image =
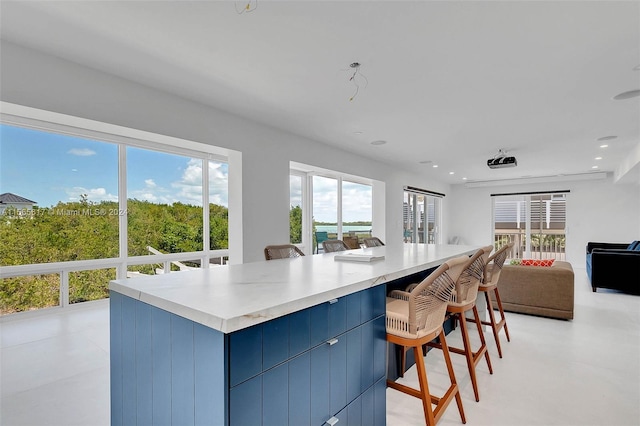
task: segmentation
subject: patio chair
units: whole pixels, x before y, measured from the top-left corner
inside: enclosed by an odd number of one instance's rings
[[[328,232],[324,231],[318,231],[315,233],[316,239],[316,253],[318,253],[321,246],[323,242],[329,239],[328,236]]]
[[[285,244],[283,245],[270,245],[265,247],[264,252],[266,260],[301,257],[299,256],[304,256],[304,254],[297,246],[290,244]]]

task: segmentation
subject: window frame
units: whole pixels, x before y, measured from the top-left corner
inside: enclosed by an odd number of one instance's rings
[[[403,242],[408,243],[431,244],[440,244],[442,240],[442,233],[440,232],[442,225],[442,201],[443,195],[422,190],[413,190],[409,187],[405,187],[403,194]],[[433,212],[434,216],[433,227],[433,241],[430,241],[428,227],[429,223],[429,201],[433,200]],[[424,228],[421,233],[418,226],[421,214],[424,214],[423,224]],[[406,224],[412,224],[411,233],[407,234]],[[422,203],[418,203],[418,197],[424,197]],[[420,205],[424,206],[424,211],[420,212]],[[419,238],[422,237],[422,242]]]
[[[129,146],[142,149],[195,158],[202,160],[202,188],[203,230],[209,229],[209,161],[230,163],[230,157],[234,151],[207,144],[100,122],[3,102],[0,102],[0,124],[93,140],[99,142],[116,144],[118,153],[118,202],[120,210],[127,210],[127,174],[126,150]],[[211,259],[220,258],[222,264],[224,258],[229,256],[229,249],[211,250],[209,232],[203,232],[203,250],[192,252],[128,256],[128,240],[127,215],[119,215],[119,257],[6,266],[2,266],[3,278],[60,273],[59,306],[9,314],[7,316],[24,315],[31,315],[45,310],[69,307],[69,273],[97,269],[116,268],[116,279],[126,279],[128,266],[153,263],[166,265],[171,262],[177,261],[200,260],[200,268],[209,268]]]
[[[509,242],[514,239],[510,233],[497,233],[496,229],[509,229],[507,228],[496,228],[496,223],[515,223],[517,229],[521,230],[515,238],[516,242],[509,256],[517,258],[529,258],[537,256],[542,259],[553,258],[564,261],[566,254],[566,239],[568,235],[567,228],[566,211],[570,190],[555,191],[527,192],[517,193],[491,194],[492,201],[491,224],[492,239],[496,245],[500,236],[506,236]],[[543,253],[542,249],[534,250],[532,244],[534,235],[564,235],[564,250]],[[563,214],[559,218],[556,207],[556,215],[552,214],[554,201],[564,203]],[[501,219],[510,218],[509,213],[515,214],[515,222],[495,222],[498,214]],[[553,232],[559,228],[551,227],[551,223],[564,223],[563,233]],[[515,208],[507,209],[503,207],[499,208],[496,206],[508,203],[515,203]],[[525,241],[523,250],[521,250],[521,236]],[[538,207],[538,211],[534,213],[532,209],[534,205]],[[555,217],[563,220],[551,220]],[[549,200],[542,199],[549,196]],[[563,247],[554,245],[555,248]],[[542,207],[544,204],[544,212]],[[538,226],[534,228],[534,224]]]
[[[375,226],[375,209],[374,205],[377,201],[375,187],[375,181],[368,178],[335,171],[295,162],[290,162],[290,175],[302,176],[302,201],[303,199],[302,214],[303,218],[302,223],[302,244],[295,244],[304,251],[307,255],[314,254],[313,243],[313,177],[317,176],[336,180],[337,202],[337,238],[342,240],[343,234],[342,208],[343,210],[342,189],[343,181],[369,186],[371,187],[372,196],[372,230]]]

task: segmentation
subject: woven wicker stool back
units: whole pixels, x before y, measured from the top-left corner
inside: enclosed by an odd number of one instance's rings
[[[265,247],[264,252],[266,260],[301,257],[299,256],[304,256],[304,254],[297,246],[290,244],[285,244],[283,245],[270,245]]]

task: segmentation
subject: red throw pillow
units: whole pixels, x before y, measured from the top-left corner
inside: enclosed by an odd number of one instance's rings
[[[520,264],[524,266],[538,266],[549,267],[553,264],[555,259],[545,259],[541,260],[537,259],[522,259],[521,263]]]

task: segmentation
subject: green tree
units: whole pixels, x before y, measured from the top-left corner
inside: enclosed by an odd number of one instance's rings
[[[292,206],[290,210],[290,243],[293,244],[302,243],[302,210],[300,206]]]
[[[49,208],[34,207],[28,214],[20,216],[15,208],[7,208],[0,218],[0,266],[6,266],[95,259],[116,258],[119,253],[119,203],[106,201],[96,203],[89,201],[86,195],[82,195],[79,201],[59,203]],[[149,255],[147,247],[151,246],[165,253],[200,251],[202,247],[202,207],[179,203],[168,205],[130,199],[127,206],[129,256]],[[2,314],[59,305],[60,274],[51,274],[0,279],[0,310]],[[108,297],[108,282],[115,277],[115,269],[104,269],[69,273],[70,303]],[[228,208],[210,203],[210,229],[211,249],[228,249]],[[136,265],[129,269],[154,274],[155,265]]]

